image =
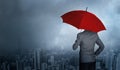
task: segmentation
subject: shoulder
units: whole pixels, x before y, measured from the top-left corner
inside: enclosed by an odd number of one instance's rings
[[[77,36],[81,36],[82,34],[82,32],[81,32],[77,34]]]
[[[96,33],[95,35],[98,37],[100,36]]]
[[[77,38],[80,38],[82,36],[82,32],[81,32],[77,34]]]
[[[96,39],[99,40],[100,39],[98,34],[95,34]]]

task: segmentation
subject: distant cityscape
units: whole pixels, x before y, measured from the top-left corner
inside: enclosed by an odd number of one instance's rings
[[[0,70],[79,70],[79,56],[77,56],[73,54],[69,55],[69,54],[66,56],[64,56],[64,52],[62,57],[62,55],[58,55],[57,53],[53,51],[55,53],[50,54],[52,53],[47,53],[47,52],[40,49],[37,50],[35,50],[30,52],[26,54],[19,54],[15,55],[15,57],[10,58],[6,56],[5,58],[5,56],[1,56],[0,59]],[[98,59],[97,59],[96,66],[96,70],[117,70],[117,58],[118,54],[117,53],[115,54],[111,54],[111,57],[109,53],[110,52],[106,53],[103,55],[97,58],[100,58]]]

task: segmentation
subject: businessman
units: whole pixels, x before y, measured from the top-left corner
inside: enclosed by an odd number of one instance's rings
[[[79,47],[77,46],[80,46],[80,59],[79,57],[80,62],[79,67],[80,65],[80,70],[95,70],[96,68],[96,56],[97,56],[103,51],[104,47],[104,45],[100,39],[97,33],[96,32],[92,32],[87,30],[83,30],[85,31],[78,33],[77,38],[74,44],[73,45],[73,50],[75,50]],[[95,51],[94,52],[95,45],[96,44],[100,47]]]

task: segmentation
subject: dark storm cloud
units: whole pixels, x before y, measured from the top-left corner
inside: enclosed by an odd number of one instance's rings
[[[120,4],[116,4],[120,1],[115,1],[111,2],[108,8],[109,8],[108,12],[109,11],[107,15],[108,16],[107,21],[108,19],[107,25],[108,23],[107,28],[107,34],[103,40],[103,42],[106,37],[107,39],[105,42],[106,49],[104,50],[110,51],[111,51],[111,50],[116,52],[116,51],[120,49],[120,45],[119,40],[120,42],[120,35],[119,37],[120,31],[120,27],[118,26],[120,23],[119,19],[120,20],[119,16],[120,18],[120,16],[117,10],[119,5]]]
[[[13,52],[18,50],[16,49],[32,49],[40,47],[47,47],[54,46],[55,42],[60,39],[61,43],[65,39],[66,41],[66,37],[70,41],[65,43],[66,45],[70,43],[72,39],[69,39],[74,36],[72,35],[68,35],[70,34],[67,30],[65,34],[66,35],[59,35],[62,30],[62,28],[64,32],[64,27],[61,26],[62,22],[60,16],[66,12],[77,9],[84,9],[88,6],[90,10],[97,10],[101,9],[102,11],[103,6],[107,5],[108,2],[104,0],[89,0],[91,1],[83,0],[53,0],[55,1],[47,0],[10,0],[3,0],[5,1],[0,0],[0,50],[2,55],[4,51],[5,52]],[[59,43],[58,46],[62,44],[60,43]],[[72,33],[72,30],[71,31]]]

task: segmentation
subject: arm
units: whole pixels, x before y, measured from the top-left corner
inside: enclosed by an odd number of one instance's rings
[[[96,42],[96,44],[100,47],[96,50],[95,54],[96,56],[100,54],[103,50],[104,49],[104,45],[100,39],[99,36]]]
[[[80,43],[80,38],[78,37],[80,37],[78,33],[77,38],[75,42],[72,47],[73,47],[73,50],[76,50],[78,47]]]

